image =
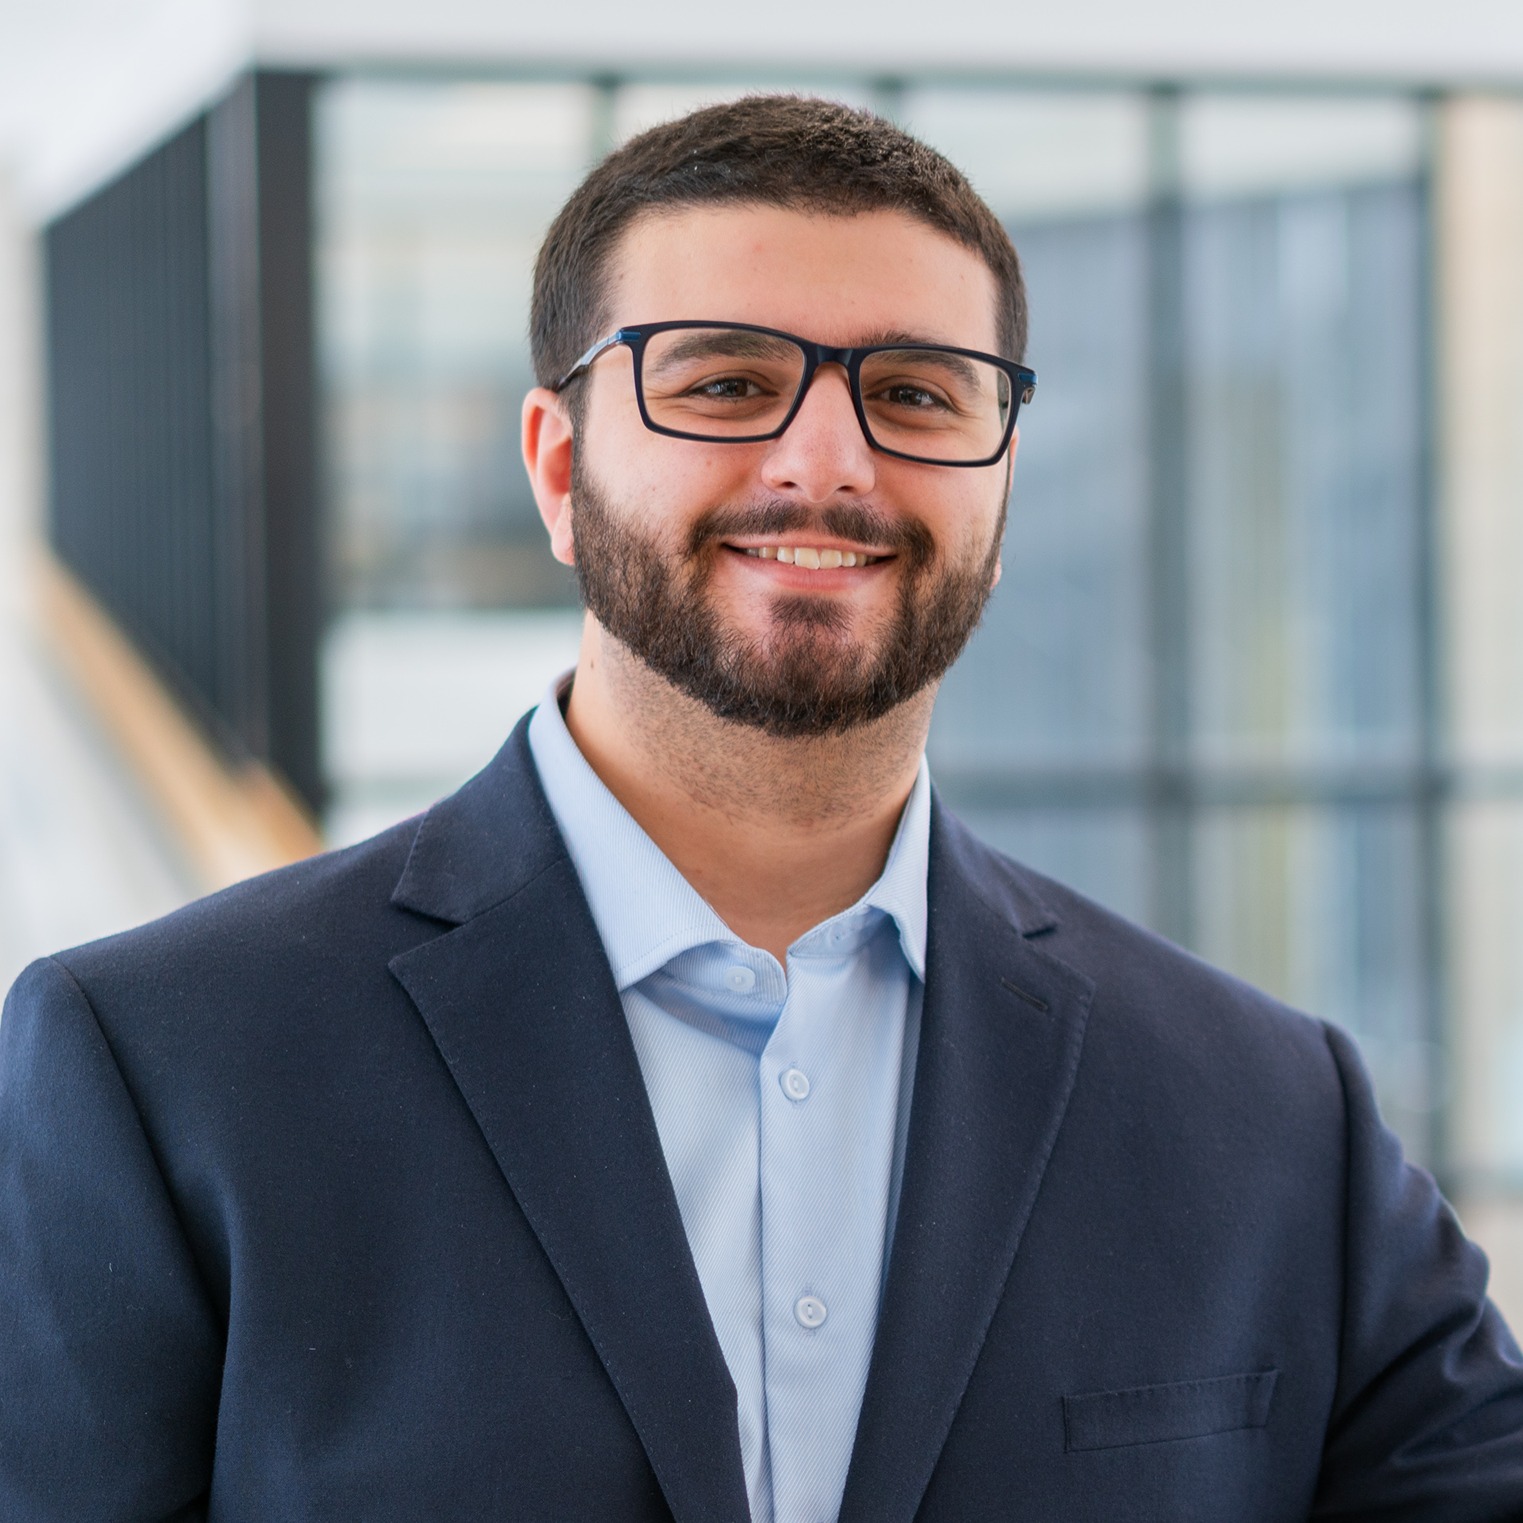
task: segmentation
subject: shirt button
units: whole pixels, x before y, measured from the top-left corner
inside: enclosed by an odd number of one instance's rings
[[[811,1330],[820,1327],[826,1320],[828,1313],[825,1303],[816,1296],[804,1295],[796,1301],[794,1309],[796,1319],[801,1326]]]
[[[780,1084],[786,1096],[794,1102],[801,1102],[807,1098],[811,1090],[810,1080],[804,1072],[796,1067],[791,1067],[780,1075]]]
[[[738,965],[730,967],[725,975],[725,981],[729,989],[738,993],[750,993],[754,988],[757,980],[755,972],[748,967]]]

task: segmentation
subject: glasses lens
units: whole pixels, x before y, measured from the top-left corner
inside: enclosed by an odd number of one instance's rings
[[[860,381],[863,407],[873,441],[881,447],[932,461],[971,461],[987,459],[1000,448],[1012,410],[1013,400],[1009,375],[995,364],[951,351],[908,348],[876,351],[862,362]]]
[[[723,327],[673,329],[654,334],[645,345],[642,370],[642,386],[647,413],[657,426],[714,438],[743,438],[770,433],[780,426],[796,398],[805,367],[804,351],[787,339]]]

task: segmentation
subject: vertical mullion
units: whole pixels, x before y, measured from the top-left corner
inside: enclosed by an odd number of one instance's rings
[[[1190,721],[1187,381],[1185,336],[1184,205],[1181,162],[1179,90],[1171,85],[1154,89],[1149,102],[1149,199],[1147,218],[1149,629],[1151,663],[1149,805],[1152,846],[1151,920],[1159,932],[1187,946],[1193,939],[1192,791],[1189,785]]]
[[[1452,1124],[1448,1112],[1454,1087],[1447,1080],[1453,1061],[1448,989],[1448,877],[1445,843],[1449,791],[1446,750],[1446,702],[1443,686],[1442,540],[1438,487],[1439,458],[1434,438],[1439,406],[1436,239],[1435,190],[1443,99],[1428,93],[1418,100],[1422,116],[1418,200],[1418,394],[1413,400],[1417,411],[1419,450],[1417,478],[1415,584],[1419,713],[1419,783],[1415,805],[1417,816],[1421,969],[1427,1028],[1438,1071],[1428,1073],[1429,1123],[1427,1150],[1430,1167],[1447,1190],[1452,1188]]]

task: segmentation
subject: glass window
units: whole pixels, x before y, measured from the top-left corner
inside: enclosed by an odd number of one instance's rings
[[[1453,1151],[1456,1167],[1480,1186],[1523,1179],[1523,800],[1470,801],[1454,807],[1451,824],[1449,937],[1452,965],[1450,998],[1456,1017],[1453,1026]]]
[[[1180,171],[1183,188],[1193,200],[1287,194],[1310,189],[1387,182],[1412,177],[1420,163],[1422,131],[1417,104],[1408,97],[1278,93],[1264,95],[1192,93],[1180,101]]]
[[[1184,252],[1192,715],[1196,754],[1203,763],[1397,764],[1415,759],[1419,744],[1419,518],[1422,460],[1421,221],[1414,134],[1397,131],[1412,115],[1387,104],[1206,103],[1185,111],[1182,150],[1188,188]]]
[[[1148,194],[1147,101],[1138,93],[964,87],[960,88],[912,88],[905,92],[893,115],[910,131],[946,155],[969,178],[975,188],[1006,222],[1053,221],[1142,209]]]
[[[328,844],[341,845],[362,839],[423,808],[462,783],[495,753],[522,714],[539,701],[550,679],[576,662],[581,619],[574,610],[390,610],[351,610],[333,619],[323,646],[320,685],[323,765],[333,798],[324,823]]]
[[[1142,760],[1147,736],[1145,382],[1145,248],[1140,217],[1111,215],[1014,228],[1032,296],[1030,359],[1040,376],[1036,400],[1020,417],[1021,439],[1013,477],[1001,581],[970,647],[946,681],[938,706],[933,754],[938,765],[980,768],[1039,765],[1094,770]]]
[[[338,608],[439,608],[568,605],[575,600],[571,577],[549,554],[519,457],[519,405],[532,380],[525,330],[533,261],[546,226],[589,164],[593,146],[595,93],[590,86],[347,79],[319,92],[315,129],[319,362],[325,423],[327,501]]]
[[[927,90],[906,94],[904,123],[957,161],[1009,226],[1023,264],[1032,312],[1027,358],[1040,375],[1036,401],[1022,417],[1002,578],[980,630],[943,687],[931,745],[938,774],[1036,767],[1107,769],[1142,759],[1148,727],[1146,668],[1146,372],[1145,113],[1136,96]]]
[[[1414,811],[1406,805],[1211,807],[1201,810],[1194,832],[1196,949],[1209,960],[1301,1009],[1341,1024],[1357,1037],[1376,1084],[1387,1119],[1417,1156],[1428,1156],[1435,1067],[1426,1012],[1424,945],[1418,892],[1419,843]]]
[[[1147,910],[1149,865],[1148,821],[1143,809],[1127,806],[1001,808],[960,800],[954,792],[948,799],[961,819],[986,843],[1132,919],[1142,921]]]
[[[332,796],[324,831],[334,845],[354,840],[429,804],[482,765],[551,676],[574,662],[579,624],[573,577],[551,557],[519,456],[519,407],[533,381],[526,331],[533,262],[545,228],[592,160],[599,95],[590,85],[348,79],[325,85],[316,106],[317,318],[331,578],[331,616],[321,656],[323,765]]]

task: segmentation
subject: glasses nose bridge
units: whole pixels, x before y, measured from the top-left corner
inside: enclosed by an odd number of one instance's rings
[[[795,414],[802,407],[820,372],[824,367],[833,365],[840,368],[855,412],[857,401],[855,393],[857,384],[854,363],[858,351],[850,347],[834,347],[822,344],[800,342],[799,347],[804,351],[805,365],[794,410]]]
[[[815,375],[822,366],[832,364],[837,365],[845,372],[849,383],[853,373],[853,363],[858,351],[851,347],[837,347],[816,343],[804,343],[799,346],[805,350],[806,359],[805,385],[811,384]]]

